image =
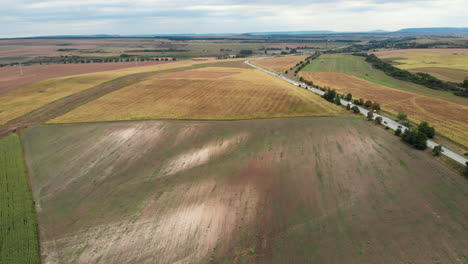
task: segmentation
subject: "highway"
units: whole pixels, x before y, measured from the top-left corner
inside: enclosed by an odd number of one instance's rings
[[[254,68],[260,70],[269,74],[275,76],[296,86],[301,87],[322,96],[325,92],[301,82],[295,81],[287,77],[268,70],[260,67],[249,62],[255,60],[270,58],[272,57],[263,57],[259,58],[250,60],[246,60],[245,63]],[[389,127],[390,129],[397,130],[399,127],[403,132],[408,129],[408,128],[400,124],[393,120],[383,116],[374,113],[373,119],[380,117],[382,118],[382,125]],[[468,159],[442,146],[442,154],[450,158],[463,165],[468,165]],[[432,149],[439,144],[431,140],[428,140],[427,143],[428,147]],[[361,114],[367,117],[369,111],[364,108],[357,106]],[[350,104],[352,108],[355,105],[351,102],[347,101],[343,99],[339,99],[342,105],[346,105]]]

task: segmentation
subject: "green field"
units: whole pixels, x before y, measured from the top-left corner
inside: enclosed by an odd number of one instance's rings
[[[78,263],[246,263],[463,263],[468,255],[467,206],[468,187],[464,178],[441,165],[429,154],[412,149],[386,130],[360,118],[346,117],[318,117],[260,120],[228,121],[148,121],[47,125],[26,129],[23,138],[41,228],[42,254],[45,262]]]
[[[34,206],[31,193],[29,187],[26,167],[23,158],[23,153],[19,137],[14,134],[0,140],[0,263],[5,264],[13,264],[40,263],[39,240]]]
[[[323,55],[313,61],[301,71],[318,72],[335,72],[351,74],[355,76],[371,82],[400,90],[412,92],[445,100],[467,106],[468,104],[468,99],[459,97],[450,92],[441,91],[432,89],[419,85],[399,80],[387,75],[382,70],[373,69],[372,65],[366,62],[364,57],[348,55]]]

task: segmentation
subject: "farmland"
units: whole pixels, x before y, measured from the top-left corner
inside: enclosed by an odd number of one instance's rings
[[[0,263],[4,264],[40,263],[40,254],[38,232],[34,207],[23,157],[23,152],[19,138],[16,134],[0,139]]]
[[[465,78],[468,78],[468,49],[444,49],[440,50],[436,49],[429,49],[425,50],[398,50],[387,52],[377,52],[376,55],[395,64],[396,67],[416,72],[423,72],[431,74],[443,80],[462,83]]]
[[[400,112],[405,112],[411,120],[418,123],[422,121],[427,121],[434,125],[439,133],[467,147],[468,145],[468,106],[465,106],[413,93],[398,90],[366,81],[349,74],[326,72],[302,72],[301,74],[305,79],[312,80],[319,86],[328,86],[343,94],[352,93],[353,97],[380,103],[383,110],[396,114]]]
[[[187,67],[197,64],[206,63],[201,61],[182,61],[177,62],[138,67],[120,69],[111,71],[98,72],[94,73],[50,79],[29,84],[12,90],[6,93],[0,94],[0,124],[3,124],[38,108],[60,99],[94,87],[102,83],[110,81],[117,78],[139,73],[158,71]]]
[[[23,138],[38,214],[44,263],[172,263],[176,262],[207,263],[432,263],[463,263],[468,253],[466,206],[467,187],[463,178],[447,169],[425,153],[408,148],[400,139],[362,119],[350,117],[317,117],[261,120],[228,121],[148,121],[47,125],[26,129]]]
[[[303,55],[299,56],[289,56],[270,58],[258,60],[253,61],[252,63],[256,65],[274,72],[281,73],[293,67],[299,62],[307,58],[309,56]]]
[[[319,58],[313,61],[300,72],[334,72],[350,74],[373,83],[389,87],[394,89],[411,92],[418,94],[432,97],[463,105],[468,106],[468,99],[456,96],[453,93],[444,91],[436,90],[412,83],[399,80],[387,75],[382,71],[375,69],[369,64],[365,62],[365,58],[357,56],[345,55],[321,55]]]
[[[21,77],[19,67],[10,67],[0,68],[0,94],[4,93],[27,84],[35,82],[49,79],[82,74],[106,71],[114,70],[118,69],[135,67],[135,62],[120,62],[118,63],[101,63],[79,64],[57,64],[45,65],[23,66],[22,68],[24,75]],[[146,66],[159,64],[167,62],[147,61],[149,62],[138,62],[139,66]]]
[[[317,96],[260,71],[246,68],[243,62],[228,68],[215,63],[208,67],[202,67],[190,70],[156,74],[143,81],[108,94],[75,109],[50,121],[52,123],[64,123],[106,121],[151,119],[241,119],[294,116],[329,116],[346,114],[339,106],[330,105]]]

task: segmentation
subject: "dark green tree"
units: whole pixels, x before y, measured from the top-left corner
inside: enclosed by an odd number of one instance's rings
[[[428,122],[423,121],[423,122],[420,123],[418,127],[418,130],[424,134],[429,138],[433,138],[435,135],[435,128],[430,126],[429,126]]]
[[[360,111],[358,106],[354,106],[350,109],[352,109],[354,113],[360,113]]]
[[[350,93],[348,93],[345,98],[347,101],[351,101],[352,99],[352,94]]]
[[[367,116],[368,120],[372,120],[374,115],[372,112],[373,111],[368,111]]]
[[[379,116],[375,118],[375,120],[376,124],[380,125],[382,122],[382,117]]]
[[[395,132],[394,134],[397,136],[400,136],[402,133],[402,131],[399,127]]]

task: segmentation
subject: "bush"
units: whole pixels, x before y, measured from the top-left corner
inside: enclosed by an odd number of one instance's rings
[[[402,121],[406,121],[407,119],[407,114],[403,112],[399,112],[397,116],[398,120]]]
[[[354,106],[350,109],[352,109],[354,113],[360,113],[360,111],[358,106]]]
[[[380,125],[382,122],[382,117],[379,116],[375,118],[375,120],[376,124]]]
[[[379,104],[375,102],[372,104],[372,109],[377,111],[380,110],[381,110],[380,104]]]
[[[371,111],[368,111],[367,116],[368,120],[372,120],[374,115]]]
[[[430,126],[429,126],[428,122],[422,121],[418,127],[418,130],[423,133],[429,138],[433,138],[435,135],[435,128]]]
[[[395,132],[394,134],[397,136],[400,136],[402,132],[402,131],[399,127]]]
[[[347,110],[351,110],[351,104],[347,104],[346,108]]]
[[[442,146],[440,145],[438,145],[434,147],[432,151],[433,151],[434,156],[440,156],[440,155],[443,151]]]
[[[402,140],[408,143],[416,148],[416,149],[423,150],[427,148],[427,139],[426,135],[421,132],[417,130],[410,130],[408,129],[403,133]]]
[[[365,101],[364,106],[366,108],[368,108],[372,106],[372,102],[370,100],[366,100],[368,101]]]
[[[341,100],[339,99],[341,99],[339,95],[337,94],[334,100],[334,102],[335,104],[340,106],[341,104]]]
[[[322,97],[326,100],[330,102],[334,102],[336,97],[337,97],[337,94],[335,90],[327,90],[323,96]]]
[[[348,93],[345,98],[347,101],[351,101],[352,99],[352,94],[350,93]]]

